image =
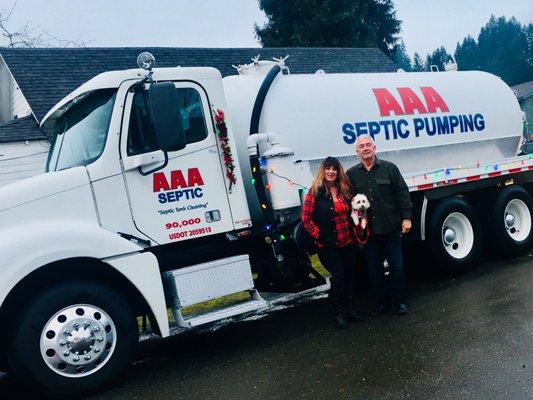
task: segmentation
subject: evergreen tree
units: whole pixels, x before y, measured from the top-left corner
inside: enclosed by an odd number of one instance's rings
[[[533,24],[531,23],[530,23],[525,30],[527,44],[528,44],[527,54],[526,58],[526,62],[529,66],[533,65]]]
[[[479,67],[483,70],[499,76],[508,84],[512,85],[531,80],[533,80],[533,68],[531,50],[532,46],[530,33],[531,28],[523,26],[513,17],[507,21],[505,17],[498,18],[491,16],[490,20],[481,30],[478,38],[479,60]]]
[[[486,71],[499,76],[509,85],[513,85],[527,81],[533,80],[533,23],[523,27],[514,17],[508,20],[504,17],[491,16],[487,24],[481,28],[477,41],[468,35],[461,44],[458,43],[455,52],[455,57],[460,70],[479,70]]]
[[[419,72],[427,70],[422,59],[419,54],[415,52],[413,58],[411,70],[414,72]]]
[[[430,69],[432,65],[436,65],[440,71],[444,71],[444,64],[452,60],[451,56],[442,45],[434,51],[431,55],[428,54],[426,58],[426,64],[428,69]]]
[[[471,36],[467,36],[460,45],[458,42],[454,55],[457,63],[460,70],[479,70],[480,68],[479,52],[477,42]]]
[[[259,0],[259,8],[265,12],[268,20],[263,27],[255,26],[256,37],[264,47],[281,47],[285,46],[302,47],[377,47],[391,56],[398,39],[396,36],[399,32],[401,23],[396,17],[393,0]]]
[[[457,44],[454,54],[459,70],[479,70],[488,72],[500,77],[510,86],[524,82],[533,80],[533,24],[522,25],[513,17],[509,19],[502,17],[496,18],[493,14],[486,25],[481,28],[477,41],[470,36],[465,37],[462,42]],[[432,65],[437,65],[440,71],[444,69],[444,64],[452,59],[443,46],[434,51],[431,55],[427,55],[426,62],[427,69]],[[412,67],[413,71],[420,70],[421,62],[415,53]]]
[[[400,68],[401,68],[405,71],[411,71],[411,61],[406,51],[405,45],[403,41],[404,40],[400,40],[394,49],[392,54],[392,58]]]

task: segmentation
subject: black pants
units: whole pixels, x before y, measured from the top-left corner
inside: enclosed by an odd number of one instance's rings
[[[339,311],[348,305],[353,299],[353,290],[356,261],[356,250],[355,246],[346,246],[341,248],[331,247],[326,247],[318,249],[318,256],[321,263],[331,274],[331,287],[329,296],[336,311]]]
[[[365,252],[367,259],[370,280],[372,284],[378,303],[385,305],[391,301],[395,305],[405,302],[405,279],[403,266],[401,240],[401,233],[399,229],[392,232],[385,234],[372,235],[365,247]],[[387,259],[390,273],[390,291],[387,289],[384,278],[383,262],[385,258]]]

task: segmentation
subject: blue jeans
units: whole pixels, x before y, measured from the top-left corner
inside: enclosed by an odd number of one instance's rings
[[[370,238],[365,247],[365,251],[369,272],[369,276],[378,304],[386,305],[392,302],[393,306],[401,303],[405,303],[405,279],[403,266],[401,240],[401,231],[398,229],[390,233],[373,235]],[[383,262],[386,257],[389,266],[390,288],[387,287],[384,275]]]

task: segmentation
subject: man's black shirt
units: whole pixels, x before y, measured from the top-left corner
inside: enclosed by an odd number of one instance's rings
[[[382,234],[391,232],[400,227],[403,219],[411,219],[411,206],[409,191],[406,183],[395,164],[384,160],[381,160],[376,157],[375,163],[368,172],[361,162],[347,170],[348,177],[356,193],[362,193],[366,195],[370,203],[371,207],[368,214],[369,216],[372,234]]]

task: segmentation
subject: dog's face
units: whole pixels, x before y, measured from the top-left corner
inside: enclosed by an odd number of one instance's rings
[[[370,208],[370,204],[367,198],[364,194],[357,194],[352,200],[351,204],[353,209],[364,211]]]

